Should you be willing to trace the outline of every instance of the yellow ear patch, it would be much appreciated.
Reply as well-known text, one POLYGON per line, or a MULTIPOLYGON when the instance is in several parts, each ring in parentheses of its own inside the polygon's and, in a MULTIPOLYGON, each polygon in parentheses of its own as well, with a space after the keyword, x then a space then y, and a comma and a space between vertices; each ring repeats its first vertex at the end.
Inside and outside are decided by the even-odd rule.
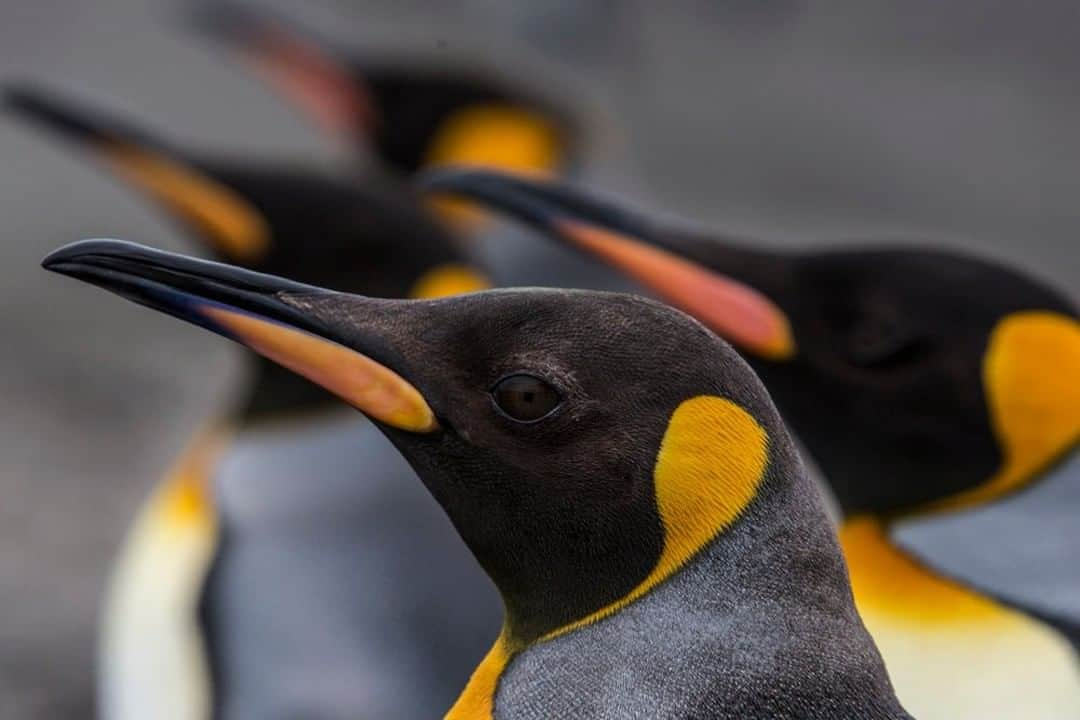
MULTIPOLYGON (((482 105, 465 108, 450 116, 437 131, 431 142, 425 164, 429 168, 453 165, 479 166, 519 173, 549 174, 555 171, 562 162, 563 145, 561 133, 552 123, 534 113, 510 106, 496 105, 482 105)), ((464 200, 444 197, 433 197, 430 201, 436 212, 453 224, 469 229, 486 215, 477 206, 464 200)))
POLYGON ((617 612, 647 593, 676 572, 711 541, 736 521, 756 495, 768 462, 768 434, 748 412, 732 401, 714 396, 699 396, 683 402, 673 414, 661 444, 654 471, 656 500, 664 532, 664 546, 656 565, 648 576, 626 596, 580 620, 558 629, 540 639, 547 640, 587 625, 617 612))
POLYGON ((438 427, 434 414, 418 390, 392 370, 349 348, 303 331, 240 312, 213 306, 203 306, 199 311, 254 351, 318 384, 371 417, 394 427, 411 432, 430 432, 438 427))
POLYGON ((415 283, 409 293, 409 298, 420 299, 431 299, 485 290, 491 288, 491 283, 479 273, 465 265, 453 264, 446 264, 435 267, 423 274, 415 283))
MULTIPOLYGON (((675 573, 719 534, 735 522, 756 495, 768 462, 768 435, 749 413, 732 401, 714 396, 699 396, 685 401, 673 413, 662 441, 654 470, 655 494, 664 532, 664 547, 653 571, 626 596, 579 620, 550 632, 535 642, 547 641, 588 625, 616 613, 644 595, 675 573)), ((505 630, 476 670, 462 694, 447 715, 445 720, 490 720, 493 716, 494 697, 499 678, 518 649, 510 646, 505 630)))
POLYGON ((984 359, 983 380, 993 427, 1003 454, 1003 466, 986 483, 932 505, 931 510, 950 509, 984 503, 1023 487, 1039 472, 1080 442, 1080 323, 1070 317, 1046 311, 1013 313, 1000 321, 993 331, 984 359))
POLYGON ((270 230, 261 214, 241 196, 215 180, 158 155, 130 145, 115 144, 107 147, 105 155, 118 174, 200 229, 216 249, 234 261, 249 262, 260 257, 269 248, 270 230))

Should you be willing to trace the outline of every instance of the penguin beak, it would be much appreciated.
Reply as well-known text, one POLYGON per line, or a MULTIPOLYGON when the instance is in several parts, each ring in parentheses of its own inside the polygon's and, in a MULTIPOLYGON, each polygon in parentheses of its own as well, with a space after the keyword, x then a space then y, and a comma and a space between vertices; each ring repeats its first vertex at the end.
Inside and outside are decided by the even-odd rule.
POLYGON ((563 185, 486 170, 462 169, 428 173, 420 183, 426 191, 465 198, 507 213, 627 274, 665 299, 690 314, 745 351, 769 360, 785 360, 795 354, 795 343, 787 316, 770 298, 743 282, 713 271, 670 250, 660 240, 661 235, 648 221, 563 185))
POLYGON ((257 353, 309 379, 382 424, 413 433, 430 433, 439 428, 433 411, 419 391, 393 369, 373 359, 365 349, 393 346, 391 324, 380 324, 376 316, 405 301, 383 301, 344 295, 227 265, 181 256, 126 242, 111 240, 87 240, 66 246, 43 260, 43 268, 97 285, 133 301, 187 321, 241 343, 257 353), (330 321, 324 322, 303 311, 302 299, 332 297, 350 301, 349 327, 330 321), (369 324, 353 316, 366 312, 373 317, 369 324))
POLYGON ((236 51, 273 87, 303 110, 320 128, 332 134, 348 135, 358 130, 370 134, 374 129, 377 119, 376 109, 370 93, 351 73, 335 51, 313 37, 313 33, 276 14, 264 9, 258 10, 237 2, 204 2, 193 15, 194 26, 212 39, 236 51))
POLYGON ((194 226, 216 251, 238 262, 252 262, 263 256, 269 248, 271 231, 261 213, 239 194, 180 159, 178 154, 120 121, 30 86, 8 86, 4 92, 4 105, 19 116, 67 140, 75 142, 95 152, 116 174, 152 197, 168 210, 194 226))

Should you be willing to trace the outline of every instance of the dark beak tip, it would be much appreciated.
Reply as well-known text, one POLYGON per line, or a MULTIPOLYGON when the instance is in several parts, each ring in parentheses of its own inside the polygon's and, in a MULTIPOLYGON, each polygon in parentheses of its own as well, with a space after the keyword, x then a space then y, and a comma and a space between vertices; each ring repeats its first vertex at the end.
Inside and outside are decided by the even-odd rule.
POLYGON ((40 91, 31 83, 19 80, 0 83, 0 107, 11 112, 26 114, 33 114, 41 103, 40 91))
POLYGON ((91 256, 116 256, 124 254, 125 250, 139 246, 124 241, 105 239, 84 239, 63 246, 48 254, 41 262, 41 267, 47 270, 55 272, 62 272, 66 269, 79 265, 80 261, 91 256))

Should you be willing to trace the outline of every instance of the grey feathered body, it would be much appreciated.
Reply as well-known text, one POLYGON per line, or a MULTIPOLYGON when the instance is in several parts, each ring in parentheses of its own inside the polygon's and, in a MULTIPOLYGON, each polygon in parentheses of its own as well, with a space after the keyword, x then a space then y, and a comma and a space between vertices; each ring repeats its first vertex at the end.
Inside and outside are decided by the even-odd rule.
POLYGON ((324 417, 274 423, 242 433, 225 454, 213 483, 225 534, 204 598, 204 615, 209 623, 219 718, 413 719, 439 717, 452 703, 497 634, 502 611, 498 595, 441 510, 407 464, 374 427, 356 412, 344 410, 324 417))

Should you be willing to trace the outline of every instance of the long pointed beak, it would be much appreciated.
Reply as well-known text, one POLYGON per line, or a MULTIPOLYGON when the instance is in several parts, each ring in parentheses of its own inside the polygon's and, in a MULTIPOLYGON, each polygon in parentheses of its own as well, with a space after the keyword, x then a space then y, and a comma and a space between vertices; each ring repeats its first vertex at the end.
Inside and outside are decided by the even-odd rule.
POLYGON ((3 90, 3 104, 5 109, 25 119, 66 139, 88 145, 130 144, 150 149, 157 147, 158 142, 119 119, 102 112, 93 110, 71 99, 63 99, 59 95, 28 84, 7 84, 3 90))
POLYGON ((258 259, 268 250, 271 232, 267 222, 256 208, 239 194, 183 159, 182 154, 119 119, 76 102, 28 85, 5 87, 4 104, 9 110, 37 126, 93 151, 116 174, 160 203, 167 209, 194 226, 213 249, 236 261, 250 262, 258 259))
POLYGON ((427 173, 420 184, 428 192, 454 195, 500 210, 627 274, 668 301, 692 315, 743 350, 767 359, 782 360, 795 354, 795 344, 787 316, 770 298, 745 282, 717 272, 678 253, 660 240, 663 234, 644 218, 562 184, 480 169, 458 169, 427 173))
POLYGON ((256 9, 246 4, 226 0, 199 4, 192 16, 194 26, 205 35, 242 55, 269 84, 303 110, 324 131, 348 136, 357 131, 371 133, 377 121, 376 109, 370 94, 359 77, 355 77, 337 51, 307 28, 265 8, 256 9))
MULTIPOLYGON (((435 415, 419 391, 394 370, 354 347, 365 340, 349 337, 302 311, 288 299, 340 294, 227 265, 191 258, 117 240, 87 240, 63 247, 43 259, 43 268, 97 285, 133 301, 187 321, 234 340, 323 387, 379 422, 403 430, 421 434, 438 429, 435 415)), ((374 329, 367 340, 374 347, 386 342, 374 329)), ((372 313, 395 301, 371 301, 372 313)), ((364 298, 344 296, 363 303, 364 298)))

